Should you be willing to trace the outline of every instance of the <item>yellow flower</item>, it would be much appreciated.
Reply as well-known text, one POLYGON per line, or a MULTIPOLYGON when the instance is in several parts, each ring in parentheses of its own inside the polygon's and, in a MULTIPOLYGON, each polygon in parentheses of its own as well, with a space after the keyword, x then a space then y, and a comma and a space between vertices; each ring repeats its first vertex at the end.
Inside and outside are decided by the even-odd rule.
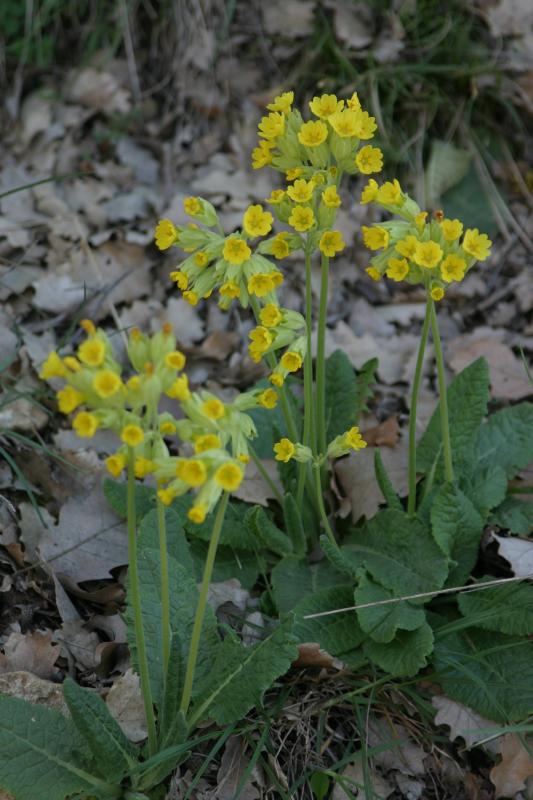
POLYGON ((203 402, 201 409, 203 414, 211 420, 217 420, 225 416, 226 410, 225 405, 217 398, 213 397, 203 402))
POLYGON ((377 190, 377 202, 387 205, 397 205, 402 203, 402 191, 398 180, 395 178, 393 182, 386 182, 377 190))
POLYGON ((444 297, 444 289, 441 287, 436 286, 431 289, 431 296, 433 300, 438 302, 439 301, 444 297))
POLYGON ((60 413, 68 414, 75 410, 83 401, 84 397, 81 393, 71 386, 67 386, 57 392, 56 396, 58 401, 58 405, 60 413))
POLYGON ((383 155, 380 149, 367 144, 358 151, 355 161, 356 165, 361 173, 368 174, 380 172, 383 166, 383 155))
POLYGON ((279 232, 274 238, 271 243, 271 253, 275 258, 279 260, 284 258, 288 256, 290 252, 290 248, 286 238, 285 232, 279 232))
POLYGON ((227 297, 232 299, 240 297, 240 288, 235 282, 229 281, 222 285, 219 290, 220 294, 224 297, 227 297))
POLYGON ((304 232, 309 230, 314 225, 315 221, 313 210, 308 207, 297 205, 293 209, 289 218, 288 222, 293 228, 299 232, 304 232))
POLYGON ((243 479, 243 471, 238 465, 232 462, 220 465, 214 475, 215 483, 226 491, 230 492, 238 489, 243 479))
POLYGON ((295 168, 287 169, 286 174, 286 179, 288 182, 293 181, 302 174, 302 170, 299 166, 295 168))
POLYGON ((319 146, 326 141, 328 134, 328 129, 325 123, 319 120, 317 121, 310 121, 302 124, 298 133, 298 139, 301 144, 307 147, 315 147, 319 146))
POLYGON ((405 258, 400 259, 390 258, 387 263, 386 276, 397 282, 404 280, 409 271, 409 264, 405 258))
POLYGON ((165 506, 169 506, 172 502, 176 496, 176 492, 170 488, 166 488, 164 489, 160 489, 157 491, 157 495, 160 500, 165 506))
POLYGON ((348 431, 344 434, 342 443, 346 447, 356 451, 360 450, 366 447, 367 443, 363 440, 358 427, 354 426, 348 431))
POLYGON ((448 219, 441 219, 440 225, 444 238, 448 242, 452 242, 457 240, 461 235, 463 231, 463 225, 461 221, 457 219, 452 220, 448 219))
POLYGON ((346 102, 347 107, 351 110, 356 111, 361 110, 361 104, 357 92, 354 91, 351 97, 346 102))
POLYGON ((254 349, 260 352, 265 352, 269 348, 272 343, 272 335, 266 327, 262 326, 258 326, 250 332, 249 337, 252 341, 254 345, 254 349))
POLYGON ((285 197, 286 193, 283 189, 274 189, 271 193, 270 197, 265 200, 267 203, 275 205, 281 203, 285 197))
POLYGON ((177 427, 172 421, 168 421, 168 420, 161 423, 159 427, 159 430, 162 435, 172 435, 176 433, 177 427))
POLYGON ((272 149, 276 144, 273 142, 259 140, 258 145, 252 152, 252 165, 253 169, 260 169, 271 163, 273 159, 272 149))
POLYGON ((128 424, 121 430, 120 437, 124 443, 131 447, 136 447, 144 441, 144 433, 141 427, 135 424, 128 424))
POLYGON ((330 208, 338 208, 341 204, 341 199, 338 194, 336 185, 331 185, 326 188, 322 193, 322 200, 325 205, 330 208))
POLYGON ((205 465, 201 460, 195 459, 188 459, 179 462, 176 472, 178 478, 185 482, 188 485, 192 487, 198 487, 204 484, 207 479, 207 469, 205 465))
POLYGON ((284 383, 284 379, 282 375, 278 373, 272 373, 269 377, 268 379, 270 383, 271 383, 278 388, 282 387, 284 383))
POLYGON ((127 391, 134 391, 132 392, 138 391, 141 387, 141 382, 139 376, 136 375, 129 378, 126 384, 127 391))
POLYGON ((112 455, 111 455, 105 459, 105 464, 108 471, 115 478, 120 476, 125 467, 126 463, 126 459, 122 453, 117 453, 112 455))
POLYGON ((270 273, 270 275, 274 288, 276 288, 282 285, 284 281, 284 278, 281 272, 277 271, 273 271, 275 272, 270 273))
POLYGON ((443 280, 449 283, 453 281, 461 282, 464 278, 467 264, 465 260, 453 254, 450 254, 444 258, 440 266, 441 274, 443 280))
POLYGON ((259 273, 252 276, 248 281, 247 287, 249 294, 262 297, 274 290, 274 283, 271 275, 266 273, 259 273))
POLYGON ((286 351, 283 355, 280 361, 281 366, 289 372, 295 372, 299 370, 302 366, 303 362, 301 355, 297 352, 293 351, 286 351))
POLYGON ((94 324, 91 320, 87 319, 82 319, 79 324, 82 329, 90 336, 94 336, 96 333, 96 328, 94 324))
POLYGON ((194 523, 199 524, 204 523, 207 513, 207 509, 205 505, 202 504, 198 504, 191 507, 187 513, 188 519, 194 523))
POLYGON ((413 260, 417 245, 419 244, 418 239, 414 235, 410 234, 403 239, 398 241, 395 245, 395 248, 398 253, 408 259, 413 260))
POLYGON ((102 370, 97 372, 92 382, 92 385, 96 393, 100 398, 105 399, 113 396, 123 388, 123 384, 119 376, 111 370, 102 370))
POLYGON ((287 114, 291 111, 291 107, 294 100, 294 91, 289 91, 275 97, 273 102, 266 106, 268 110, 282 113, 287 114))
POLYGON ((369 249, 376 250, 387 247, 389 242, 389 234, 387 230, 378 226, 368 227, 363 225, 361 229, 362 230, 364 243, 369 249))
POLYGON ((155 242, 157 247, 162 251, 168 249, 173 244, 178 241, 178 230, 170 219, 163 219, 158 222, 155 231, 155 242))
POLYGON ((119 477, 124 468, 126 463, 126 459, 122 453, 116 453, 111 455, 105 459, 105 464, 108 471, 114 477, 119 477))
POLYGON ((463 239, 462 246, 464 251, 479 261, 484 261, 490 254, 490 250, 492 243, 486 234, 480 234, 478 228, 467 229, 463 239))
POLYGON ((202 212, 202 207, 199 198, 194 196, 190 196, 185 198, 183 202, 183 206, 185 213, 191 216, 195 216, 202 212))
POLYGON ((48 356, 42 365, 39 377, 44 380, 57 377, 66 377, 67 373, 67 369, 56 351, 52 351, 48 356))
POLYGON ((377 282, 381 280, 382 276, 378 269, 374 267, 370 266, 365 269, 365 271, 369 276, 373 280, 377 282))
POLYGON ((326 257, 333 257, 344 249, 345 245, 341 231, 325 231, 322 235, 319 242, 319 249, 326 257))
POLYGON ((297 179, 293 184, 287 188, 287 194, 292 200, 298 203, 305 203, 311 200, 315 186, 315 184, 313 180, 306 181, 305 179, 297 179))
POLYGON ((154 462, 141 456, 137 456, 134 460, 134 471, 135 477, 142 479, 151 473, 154 472, 157 466, 154 462))
POLYGON ((170 352, 165 355, 164 360, 166 366, 172 369, 180 371, 185 367, 186 361, 185 355, 180 351, 176 350, 170 352))
POLYGON ((440 246, 436 242, 430 241, 425 242, 418 242, 415 249, 413 260, 420 266, 426 268, 431 269, 437 266, 443 257, 443 252, 440 246))
POLYGON ((367 204, 377 199, 378 192, 379 188, 377 182, 373 179, 369 179, 368 183, 365 186, 362 191, 361 195, 360 204, 367 204))
POLYGON ((268 140, 274 140, 285 133, 285 117, 283 113, 276 112, 272 112, 262 118, 258 126, 259 132, 261 136, 268 140))
POLYGON ((251 255, 251 250, 244 240, 236 236, 230 236, 225 241, 223 252, 223 258, 230 263, 236 265, 240 265, 249 259, 251 255))
POLYGON ((240 462, 246 464, 248 464, 250 460, 250 456, 246 453, 242 453, 237 456, 237 457, 240 462))
POLYGON ((176 283, 176 284, 180 290, 185 291, 188 285, 188 279, 187 275, 183 272, 178 270, 179 271, 171 271, 170 276, 171 280, 176 283))
POLYGON ((356 128, 355 135, 360 139, 366 140, 372 138, 377 128, 377 125, 374 117, 371 116, 365 111, 360 110, 355 112, 357 116, 355 128, 356 128))
POLYGON ((277 392, 273 389, 267 389, 258 396, 258 401, 262 407, 269 409, 275 408, 278 402, 278 396, 277 392))
POLYGON ((82 368, 80 363, 76 357, 70 356, 66 356, 63 360, 64 365, 71 371, 78 372, 82 368))
POLYGON ((183 402, 188 400, 191 395, 188 384, 188 379, 187 375, 182 375, 176 379, 165 393, 169 397, 183 402))
POLYGON ((287 438, 283 438, 275 444, 273 448, 275 455, 275 460, 286 463, 293 457, 295 450, 295 445, 287 438))
POLYGON ((273 303, 269 303, 263 307, 260 313, 260 320, 263 325, 268 328, 271 327, 275 327, 283 320, 283 315, 279 307, 273 303))
POLYGON ((91 413, 82 411, 77 414, 72 423, 73 428, 80 437, 85 438, 92 438, 94 435, 98 427, 98 422, 95 416, 91 413))
POLYGON ((359 120, 359 112, 352 111, 348 109, 338 111, 328 117, 329 122, 337 134, 342 138, 349 138, 358 136, 358 130, 361 128, 358 124, 359 120))
POLYGON ((199 298, 196 292, 192 291, 184 291, 182 295, 183 299, 192 306, 196 306, 198 304, 199 298))
POLYGON ((421 234, 425 227, 426 219, 428 215, 428 211, 422 211, 415 216, 414 219, 415 224, 419 233, 421 234))
POLYGON ((261 205, 250 205, 243 216, 243 228, 250 237, 263 236, 269 233, 272 228, 273 217, 271 213, 264 211, 261 205))
POLYGON ((79 347, 77 353, 79 360, 86 365, 94 367, 99 366, 102 364, 105 358, 105 345, 101 340, 92 338, 83 342, 79 347))
POLYGON ((327 118, 344 107, 344 101, 337 99, 336 95, 332 94, 326 94, 319 96, 315 96, 309 103, 310 111, 316 116, 322 119, 327 118))
POLYGON ((214 434, 206 434, 195 437, 194 446, 195 453, 199 454, 214 449, 220 449, 222 445, 219 437, 214 434))
POLYGON ((209 258, 208 254, 204 251, 198 251, 194 256, 194 261, 197 266, 201 268, 206 267, 209 262, 209 258))

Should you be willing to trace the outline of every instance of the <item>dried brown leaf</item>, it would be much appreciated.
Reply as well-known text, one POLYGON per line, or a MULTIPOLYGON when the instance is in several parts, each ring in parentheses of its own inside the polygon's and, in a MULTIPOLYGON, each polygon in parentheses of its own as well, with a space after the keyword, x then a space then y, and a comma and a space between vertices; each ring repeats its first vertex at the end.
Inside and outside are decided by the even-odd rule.
POLYGON ((49 631, 36 631, 24 634, 16 632, 11 633, 4 645, 4 654, 0 654, 0 672, 29 672, 41 678, 48 680, 53 679, 58 673, 54 666, 60 654, 60 647, 52 642, 53 634, 49 631))
MULTIPOLYGON (((513 797, 522 790, 528 777, 533 776, 533 760, 517 734, 508 734, 503 737, 502 754, 502 760, 490 772, 490 779, 494 786, 496 798, 504 797, 508 798, 513 797)), ((529 747, 533 748, 533 740, 529 740, 529 747)))

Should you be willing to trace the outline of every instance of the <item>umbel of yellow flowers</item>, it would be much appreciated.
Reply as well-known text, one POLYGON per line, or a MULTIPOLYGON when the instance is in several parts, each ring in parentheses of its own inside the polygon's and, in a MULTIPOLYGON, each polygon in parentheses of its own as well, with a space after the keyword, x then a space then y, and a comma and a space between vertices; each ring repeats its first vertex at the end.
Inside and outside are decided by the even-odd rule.
POLYGON ((483 261, 489 256, 492 243, 487 235, 474 228, 463 231, 463 223, 457 219, 447 219, 442 212, 436 212, 433 218, 428 220, 428 213, 424 211, 404 192, 397 180, 380 185, 371 178, 361 194, 361 204, 373 202, 400 218, 361 228, 364 242, 371 251, 381 251, 371 259, 370 265, 366 270, 372 279, 379 281, 383 275, 396 282, 404 281, 425 286, 435 301, 443 299, 447 287, 454 282, 460 282, 477 261, 483 261))
POLYGON ((200 524, 224 491, 233 492, 240 486, 249 458, 249 441, 257 435, 253 421, 246 411, 261 406, 272 409, 278 400, 275 389, 255 390, 239 394, 232 403, 224 403, 208 391, 191 392, 184 370, 186 358, 178 349, 170 325, 149 338, 134 328, 129 334, 127 351, 131 367, 125 374, 113 355, 112 346, 106 333, 87 319, 81 324, 87 335, 74 354, 61 357, 54 350, 42 365, 40 377, 46 380, 61 379, 66 384, 55 393, 60 411, 65 414, 75 413, 71 425, 80 437, 92 438, 98 430, 108 429, 116 433, 121 443, 116 452, 106 459, 107 470, 117 478, 132 460, 136 477, 155 476, 160 499, 166 504, 190 491, 196 493, 188 518, 200 524), (177 402, 176 415, 158 410, 163 394, 177 402), (176 441, 171 455, 169 442, 173 437, 176 441))

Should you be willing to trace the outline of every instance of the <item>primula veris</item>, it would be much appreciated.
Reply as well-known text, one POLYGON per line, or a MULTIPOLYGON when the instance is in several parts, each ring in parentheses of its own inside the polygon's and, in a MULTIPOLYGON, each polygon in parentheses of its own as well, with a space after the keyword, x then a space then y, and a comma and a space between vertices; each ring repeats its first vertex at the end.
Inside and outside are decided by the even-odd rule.
POLYGON ((214 475, 215 482, 225 491, 232 492, 239 488, 243 478, 243 472, 241 468, 234 463, 229 462, 218 467, 214 475))
POLYGON ((278 402, 278 394, 275 390, 271 389, 266 389, 258 396, 258 400, 261 406, 268 409, 274 409, 278 402))
POLYGON ((378 226, 372 227, 362 226, 363 239, 366 246, 372 250, 376 250, 387 247, 390 238, 387 230, 378 226))
POLYGON ((208 418, 212 420, 219 420, 225 415, 226 411, 225 406, 218 398, 213 397, 203 402, 201 407, 202 413, 208 418))
POLYGON ((336 208, 340 207, 341 203, 341 199, 338 193, 336 185, 331 185, 326 188, 322 193, 321 197, 323 202, 327 207, 332 208, 336 208))
POLYGON ((355 162, 358 169, 362 174, 368 174, 380 172, 383 166, 383 155, 380 149, 367 144, 359 150, 356 157, 355 162))
POLYGON ((312 209, 306 206, 298 205, 294 207, 288 220, 289 224, 296 230, 299 232, 305 232, 311 229, 315 223, 315 217, 312 209))
POLYGON ((476 228, 466 230, 462 244, 463 250, 477 260, 483 261, 489 256, 492 243, 486 234, 480 233, 478 229, 476 228))
POLYGON ((208 473, 205 464, 200 459, 188 459, 180 462, 177 467, 176 473, 178 478, 186 483, 189 487, 197 487, 201 486, 206 482, 208 473))
POLYGON ((328 121, 337 135, 343 138, 357 137, 360 129, 359 120, 359 116, 360 112, 348 109, 344 109, 336 112, 328 117, 328 121))
POLYGON ((171 247, 178 239, 178 230, 171 220, 167 219, 163 219, 158 222, 155 231, 155 243, 159 250, 165 250, 171 247))
POLYGON ((292 185, 287 188, 287 194, 289 198, 297 203, 307 203, 312 199, 315 186, 314 180, 307 181, 304 179, 297 179, 292 185))
POLYGON ((317 121, 311 121, 303 123, 298 133, 298 139, 301 144, 309 148, 315 148, 323 144, 326 140, 328 136, 328 129, 326 124, 319 120, 317 121))
POLYGON ((286 114, 288 114, 291 110, 292 105, 294 101, 294 91, 288 91, 276 96, 273 102, 267 105, 267 109, 274 112, 280 112, 286 114))
POLYGON ((277 138, 283 134, 285 130, 285 116, 283 113, 275 112, 271 112, 261 120, 258 127, 260 135, 269 141, 277 138))
POLYGON ((275 327, 282 321, 283 315, 279 307, 276 304, 270 303, 263 307, 260 313, 260 322, 266 327, 275 327))
POLYGON ((243 217, 243 228, 250 237, 264 236, 270 232, 272 228, 273 217, 271 213, 264 211, 261 205, 253 205, 248 207, 243 217))
POLYGON ((235 236, 230 236, 225 241, 223 252, 223 258, 231 264, 240 265, 249 259, 251 255, 251 249, 243 239, 235 236))
POLYGON ((319 250, 325 255, 329 257, 333 257, 344 249, 345 243, 341 231, 327 231, 322 234, 319 243, 319 250))
POLYGON ((461 221, 457 219, 449 220, 451 219, 441 219, 440 225, 444 238, 448 242, 454 242, 461 237, 463 230, 463 225, 461 221))
POLYGON ((283 438, 275 444, 273 448, 275 455, 275 460, 280 461, 286 463, 291 459, 294 454, 295 450, 295 445, 287 438, 283 438))
POLYGON ((456 255, 450 254, 442 261, 440 269, 443 280, 447 282, 457 281, 458 282, 462 281, 465 275, 466 267, 466 261, 462 258, 456 255))
POLYGON ((96 367, 102 365, 104 361, 106 353, 106 348, 104 342, 95 338, 89 338, 83 342, 78 349, 77 354, 79 361, 88 366, 96 367))
POLYGON ((78 435, 83 438, 92 438, 98 429, 98 421, 96 417, 89 412, 81 411, 75 417, 72 424, 73 428, 78 435))
POLYGON ((387 261, 387 268, 385 274, 391 279, 397 282, 403 281, 406 277, 409 271, 409 264, 405 258, 400 259, 392 258, 387 261))
POLYGON ((320 96, 316 96, 310 101, 309 106, 310 109, 313 114, 321 119, 326 119, 344 107, 344 101, 337 99, 336 95, 332 94, 325 94, 320 96))

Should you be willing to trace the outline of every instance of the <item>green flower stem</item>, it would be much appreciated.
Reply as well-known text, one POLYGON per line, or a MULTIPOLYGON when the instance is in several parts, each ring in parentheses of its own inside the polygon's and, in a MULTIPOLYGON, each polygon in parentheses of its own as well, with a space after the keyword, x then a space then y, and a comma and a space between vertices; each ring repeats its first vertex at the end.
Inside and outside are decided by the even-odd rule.
POLYGON ((329 267, 329 258, 322 254, 321 267, 321 280, 319 314, 318 320, 317 341, 316 384, 316 421, 318 436, 318 450, 320 454, 325 454, 327 449, 326 432, 325 405, 326 394, 325 377, 325 343, 328 289, 329 267))
POLYGON ((163 666, 164 677, 166 678, 170 656, 171 627, 170 626, 170 594, 167 537, 166 530, 165 508, 159 497, 157 497, 156 504, 157 511, 160 563, 161 599, 162 652, 163 666))
POLYGON ((138 561, 136 527, 134 456, 133 449, 128 446, 127 497, 127 520, 129 567, 129 592, 134 618, 134 626, 141 688, 147 724, 149 755, 154 755, 157 751, 157 741, 155 717, 149 675, 149 671, 142 615, 138 569, 138 561))
POLYGON ((217 511, 209 544, 195 617, 189 650, 188 658, 180 709, 185 715, 188 711, 190 703, 204 617, 207 603, 208 593, 214 566, 216 554, 221 532, 229 497, 228 493, 224 492, 217 511))
POLYGON ((283 498, 277 487, 265 468, 261 460, 253 448, 249 445, 249 451, 253 461, 265 482, 269 487, 277 501, 283 506, 283 498))
MULTIPOLYGON (((314 421, 315 413, 313 391, 312 333, 312 293, 311 270, 311 250, 308 242, 306 242, 305 253, 306 286, 305 293, 305 312, 307 345, 304 363, 304 409, 303 444, 310 447, 315 455, 317 448, 316 426, 314 421)), ((309 468, 302 463, 299 467, 299 473, 297 489, 297 503, 300 508, 303 501, 306 477, 309 468)))
POLYGON ((316 492, 317 496, 319 513, 325 530, 330 540, 337 549, 338 545, 328 519, 323 500, 322 489, 321 472, 320 465, 316 464, 313 464, 313 472, 315 480, 316 492))
POLYGON ((445 478, 447 482, 452 482, 454 478, 449 422, 446 379, 445 375, 443 354, 434 302, 431 299, 431 322, 436 361, 439 390, 439 403, 441 427, 441 432, 443 447, 445 478))
POLYGON ((431 319, 431 310, 432 300, 429 293, 427 297, 425 316, 419 346, 412 388, 409 421, 409 464, 408 471, 409 477, 408 512, 409 516, 414 516, 416 509, 416 445, 417 423, 417 411, 422 375, 424 356, 426 349, 431 319))

